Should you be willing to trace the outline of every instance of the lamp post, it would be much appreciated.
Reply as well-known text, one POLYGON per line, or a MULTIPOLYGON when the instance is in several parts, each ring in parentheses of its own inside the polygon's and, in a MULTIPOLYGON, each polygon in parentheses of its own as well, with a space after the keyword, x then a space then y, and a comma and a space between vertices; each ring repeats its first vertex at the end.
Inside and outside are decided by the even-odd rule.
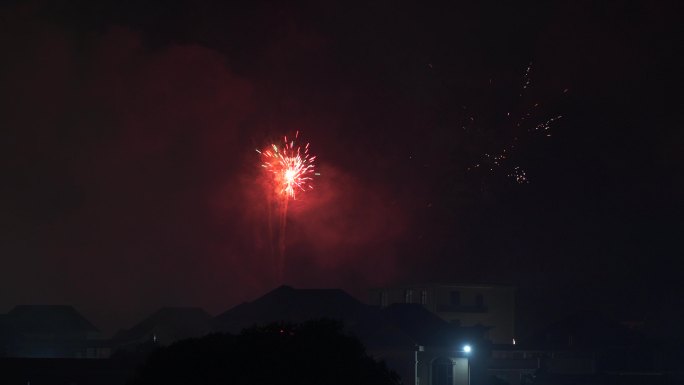
POLYGON ((462 350, 466 357, 467 363, 467 384, 470 385, 470 376, 471 378, 470 371, 470 357, 472 352, 472 348, 470 344, 464 344, 462 350))
POLYGON ((419 360, 418 359, 418 353, 424 351, 424 346, 420 345, 416 345, 415 347, 414 354, 415 361, 414 370, 414 385, 419 385, 418 364, 419 360))

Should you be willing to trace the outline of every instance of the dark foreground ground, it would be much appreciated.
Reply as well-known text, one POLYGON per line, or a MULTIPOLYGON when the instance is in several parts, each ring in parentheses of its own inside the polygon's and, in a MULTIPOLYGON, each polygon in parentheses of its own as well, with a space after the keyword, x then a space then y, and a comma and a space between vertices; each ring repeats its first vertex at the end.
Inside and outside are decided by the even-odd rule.
POLYGON ((118 360, 108 359, 54 359, 32 358, 1 358, 0 363, 0 384, 9 385, 123 385, 135 370, 135 365, 118 360))

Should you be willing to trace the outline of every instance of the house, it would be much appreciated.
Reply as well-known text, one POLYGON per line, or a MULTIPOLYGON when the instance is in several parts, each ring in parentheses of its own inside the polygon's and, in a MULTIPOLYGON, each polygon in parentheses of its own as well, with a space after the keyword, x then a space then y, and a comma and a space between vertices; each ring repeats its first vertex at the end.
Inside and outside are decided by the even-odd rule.
POLYGON ((204 336, 217 330, 217 324, 213 317, 201 308, 195 307, 163 307, 129 329, 117 332, 113 339, 115 346, 122 349, 132 348, 138 345, 150 342, 162 345, 168 345, 174 342, 184 339, 204 336))
POLYGON ((0 353, 5 357, 57 358, 106 358, 111 354, 110 342, 102 338, 100 331, 71 306, 51 305, 35 305, 33 306, 17 306, 8 313, 0 317, 0 353))
POLYGON ((292 323, 297 323, 314 319, 326 318, 341 321, 346 324, 356 323, 367 311, 366 306, 355 298, 340 289, 297 289, 287 286, 281 286, 251 302, 245 302, 215 317, 220 329, 225 332, 238 333, 242 330, 254 325, 264 325, 269 323, 282 321, 292 323))
POLYGON ((557 383, 580 382, 589 384, 616 383, 643 384, 655 385, 668 382, 668 372, 677 367, 666 368, 659 360, 664 352, 661 346, 650 341, 638 330, 596 312, 584 311, 566 317, 538 330, 529 337, 521 340, 515 345, 500 345, 493 347, 491 356, 487 363, 488 373, 510 384, 520 384, 535 378, 537 382, 548 383, 557 383))
POLYGON ((360 323, 351 327, 351 332, 359 337, 371 355, 378 359, 382 359, 402 377, 404 383, 411 384, 452 385, 470 384, 471 378, 479 378, 485 374, 485 367, 481 365, 482 359, 488 355, 489 345, 483 338, 486 328, 476 327, 458 327, 444 321, 418 304, 394 304, 383 308, 378 308, 360 323))
POLYGON ((383 308, 364 304, 342 290, 336 289, 297 289, 287 286, 282 286, 255 300, 238 305, 216 317, 221 330, 234 333, 255 325, 264 325, 275 322, 289 322, 296 323, 314 319, 328 318, 342 322, 347 332, 358 337, 365 346, 370 355, 386 362, 388 366, 399 374, 405 384, 466 385, 471 378, 484 370, 482 366, 475 364, 473 358, 486 355, 487 346, 481 336, 487 329, 482 327, 458 327, 445 321, 416 304, 397 304, 383 308))
POLYGON ((483 284, 426 284, 422 285, 410 285, 381 288, 370 290, 370 304, 383 307, 399 303, 411 303, 418 304, 448 322, 458 326, 472 327, 476 326, 488 328, 487 337, 493 344, 512 344, 515 334, 515 287, 510 286, 483 284))

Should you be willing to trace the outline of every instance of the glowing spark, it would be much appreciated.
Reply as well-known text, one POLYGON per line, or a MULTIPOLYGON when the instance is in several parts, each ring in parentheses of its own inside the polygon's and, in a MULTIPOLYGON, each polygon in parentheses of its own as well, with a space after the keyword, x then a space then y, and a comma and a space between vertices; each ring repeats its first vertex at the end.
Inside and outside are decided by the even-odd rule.
MULTIPOLYGON (((530 77, 530 73, 532 66, 532 62, 530 62, 527 67, 524 74, 523 80, 523 84, 522 88, 523 90, 528 88, 529 87, 531 82, 530 77)), ((522 96, 522 91, 521 94, 522 96)))
POLYGON ((309 142, 303 148, 296 145, 296 140, 300 132, 297 131, 295 138, 290 140, 285 136, 283 139, 283 143, 280 148, 275 144, 271 144, 270 149, 268 148, 263 151, 256 151, 262 154, 263 162, 262 166, 273 175, 279 194, 281 194, 288 198, 296 199, 296 192, 314 189, 311 183, 313 175, 319 175, 314 170, 314 161, 316 157, 309 154, 309 142))
POLYGON ((530 182, 529 181, 524 170, 517 166, 515 166, 512 172, 507 176, 511 178, 512 178, 519 184, 527 184, 530 182))
MULTIPOLYGON (((517 166, 513 167, 509 164, 514 160, 519 149, 518 143, 529 141, 533 135, 542 135, 546 137, 552 137, 553 126, 563 115, 557 115, 539 121, 543 103, 535 100, 533 103, 529 103, 523 111, 517 112, 505 111, 507 126, 507 130, 517 132, 519 136, 515 136, 511 139, 501 144, 496 152, 484 152, 477 156, 475 163, 467 167, 467 171, 477 170, 488 170, 493 173, 497 170, 507 170, 507 175, 520 185, 530 183, 525 171, 517 166)), ((525 94, 531 90, 532 86, 531 78, 532 62, 530 62, 525 69, 520 89, 518 93, 521 99, 520 103, 526 103, 523 99, 525 94)), ((480 119, 476 116, 468 114, 464 118, 463 130, 471 130, 475 121, 480 119)), ((562 93, 567 93, 569 89, 565 88, 562 93)), ((463 110, 467 108, 462 105, 463 110)))

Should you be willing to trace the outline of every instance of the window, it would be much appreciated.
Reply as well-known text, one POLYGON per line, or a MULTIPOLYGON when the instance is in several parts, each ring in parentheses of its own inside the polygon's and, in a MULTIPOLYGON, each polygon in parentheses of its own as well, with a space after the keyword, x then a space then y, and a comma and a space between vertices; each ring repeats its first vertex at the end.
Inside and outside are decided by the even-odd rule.
POLYGON ((381 291, 380 296, 381 307, 385 307, 388 306, 388 301, 387 294, 385 291, 381 291))
POLYGON ((483 305, 483 295, 479 293, 476 296, 476 306, 478 307, 482 307, 483 305))
POLYGON ((405 289, 405 303, 412 303, 412 296, 413 292, 411 289, 407 289, 406 291, 405 289))
POLYGON ((453 362, 448 358, 444 357, 440 357, 433 362, 432 367, 432 385, 453 385, 453 362))
POLYGON ((450 296, 450 304, 454 306, 459 306, 461 302, 460 296, 460 292, 458 291, 451 291, 450 296))
POLYGON ((427 303, 427 290, 422 290, 421 293, 421 304, 424 305, 427 303))

